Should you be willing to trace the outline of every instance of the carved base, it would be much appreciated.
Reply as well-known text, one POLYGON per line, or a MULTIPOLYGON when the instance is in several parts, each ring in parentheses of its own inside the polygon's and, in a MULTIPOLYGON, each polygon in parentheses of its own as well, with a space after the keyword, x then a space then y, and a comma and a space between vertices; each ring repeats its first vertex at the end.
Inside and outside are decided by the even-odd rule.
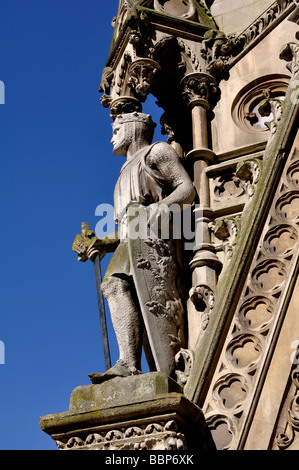
POLYGON ((213 450, 214 446, 202 413, 200 409, 183 395, 181 387, 164 373, 155 372, 138 376, 112 379, 102 384, 77 387, 71 394, 69 411, 52 415, 42 416, 40 423, 41 428, 55 440, 59 449, 66 450, 213 450))

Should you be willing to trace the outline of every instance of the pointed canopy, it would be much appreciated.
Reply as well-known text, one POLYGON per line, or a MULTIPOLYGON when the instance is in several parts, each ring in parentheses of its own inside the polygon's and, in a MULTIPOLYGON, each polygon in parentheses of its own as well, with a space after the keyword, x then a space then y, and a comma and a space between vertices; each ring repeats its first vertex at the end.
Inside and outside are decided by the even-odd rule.
POLYGON ((149 27, 151 25, 159 25, 163 27, 191 33, 197 36, 203 36, 207 30, 217 30, 218 28, 210 12, 204 4, 197 0, 120 0, 117 14, 113 21, 114 30, 109 58, 113 54, 119 43, 122 39, 128 26, 134 29, 140 29, 149 27))

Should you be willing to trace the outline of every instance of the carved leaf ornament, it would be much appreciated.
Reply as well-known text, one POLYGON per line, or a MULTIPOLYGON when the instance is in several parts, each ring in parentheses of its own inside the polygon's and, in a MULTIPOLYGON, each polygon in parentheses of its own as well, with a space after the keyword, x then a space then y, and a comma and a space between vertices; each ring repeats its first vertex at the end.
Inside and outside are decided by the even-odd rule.
POLYGON ((169 421, 155 422, 141 426, 130 426, 126 428, 117 429, 113 429, 107 432, 95 432, 82 437, 73 436, 64 442, 57 440, 56 443, 59 449, 64 450, 74 450, 78 449, 87 450, 186 450, 186 443, 185 436, 181 431, 180 426, 174 419, 169 421))

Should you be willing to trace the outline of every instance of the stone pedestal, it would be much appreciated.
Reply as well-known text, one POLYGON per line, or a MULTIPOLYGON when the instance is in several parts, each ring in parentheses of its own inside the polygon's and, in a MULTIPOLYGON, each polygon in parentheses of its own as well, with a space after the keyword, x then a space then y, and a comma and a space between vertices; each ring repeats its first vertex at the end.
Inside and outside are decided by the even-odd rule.
POLYGON ((212 450, 214 447, 201 410, 183 395, 181 387, 164 373, 157 372, 123 378, 116 378, 98 385, 89 385, 77 387, 71 394, 69 411, 42 417, 40 423, 42 430, 49 434, 56 442, 59 449, 65 450, 183 450, 212 450))

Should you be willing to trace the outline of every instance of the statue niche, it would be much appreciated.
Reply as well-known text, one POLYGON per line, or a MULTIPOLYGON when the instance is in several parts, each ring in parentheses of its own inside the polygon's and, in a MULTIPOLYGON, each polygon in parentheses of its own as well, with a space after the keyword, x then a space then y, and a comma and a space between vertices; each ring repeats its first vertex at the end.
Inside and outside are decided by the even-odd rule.
POLYGON ((119 348, 119 358, 115 365, 103 373, 90 374, 91 383, 99 383, 114 377, 124 377, 141 373, 141 353, 143 348, 151 370, 157 370, 173 376, 175 367, 175 356, 185 346, 184 329, 184 310, 181 291, 179 266, 177 262, 175 242, 172 238, 161 238, 161 219, 170 218, 169 206, 180 208, 185 204, 191 204, 195 196, 194 187, 177 154, 171 146, 164 142, 152 143, 154 129, 155 125, 150 116, 139 112, 118 115, 113 124, 113 136, 111 141, 114 155, 127 157, 121 170, 114 192, 115 219, 119 232, 103 239, 95 238, 86 238, 85 254, 82 254, 82 234, 76 237, 73 247, 81 260, 92 259, 93 253, 98 252, 102 257, 117 246, 105 274, 101 287, 108 304, 119 348), (143 235, 131 233, 136 212, 143 225, 141 231, 143 235), (154 235, 150 227, 160 227, 154 235))

